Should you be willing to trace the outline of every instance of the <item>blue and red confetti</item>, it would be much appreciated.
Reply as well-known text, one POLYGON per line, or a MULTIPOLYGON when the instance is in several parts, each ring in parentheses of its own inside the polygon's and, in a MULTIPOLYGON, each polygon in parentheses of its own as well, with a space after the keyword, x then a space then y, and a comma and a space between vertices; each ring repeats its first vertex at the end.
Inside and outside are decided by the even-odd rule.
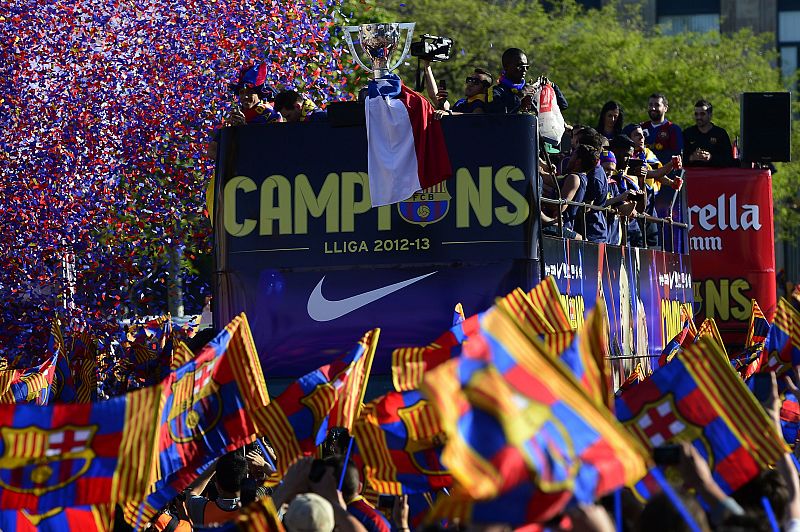
POLYGON ((68 328, 90 328, 94 334, 116 334, 120 318, 156 298, 153 287, 164 286, 167 256, 176 251, 188 259, 210 250, 204 193, 214 165, 205 152, 210 133, 232 106, 233 98, 226 87, 243 63, 267 62, 269 83, 276 87, 296 87, 318 103, 341 98, 350 64, 331 38, 338 1, 200 0, 18 0, 0 14, 0 180, 0 356, 25 366, 45 356, 51 318, 58 312, 68 328))

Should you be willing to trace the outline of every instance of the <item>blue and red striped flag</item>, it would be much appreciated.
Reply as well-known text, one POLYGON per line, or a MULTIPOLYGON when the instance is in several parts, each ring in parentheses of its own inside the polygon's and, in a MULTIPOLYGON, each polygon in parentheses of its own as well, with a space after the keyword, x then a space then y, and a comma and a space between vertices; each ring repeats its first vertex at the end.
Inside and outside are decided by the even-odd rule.
POLYGON ((265 431, 278 454, 277 475, 283 475, 294 460, 301 456, 315 453, 316 448, 326 439, 331 419, 338 417, 335 422, 348 423, 348 416, 333 413, 338 406, 350 401, 344 396, 344 392, 364 394, 360 387, 347 385, 351 377, 356 379, 364 376, 358 369, 364 356, 371 357, 374 352, 379 334, 379 328, 368 332, 361 338, 356 347, 344 356, 307 374, 291 384, 259 414, 266 426, 265 431))
POLYGON ((444 439, 444 434, 433 409, 417 390, 404 392, 391 392, 365 405, 361 416, 355 424, 354 433, 363 462, 363 473, 366 480, 375 491, 386 494, 404 494, 429 492, 452 485, 452 478, 439 461, 444 439))
POLYGON ((715 341, 705 338, 682 351, 672 362, 655 372, 646 380, 619 397, 616 403, 616 416, 643 445, 650 449, 672 442, 690 441, 710 464, 715 481, 727 493, 733 492, 780 458, 786 449, 764 411, 735 372, 715 341))
POLYGON ((588 502, 637 480, 645 474, 646 454, 605 408, 599 408, 580 388, 580 384, 565 366, 555 361, 539 341, 524 334, 511 316, 496 309, 488 312, 481 321, 481 331, 466 343, 461 357, 444 364, 426 376, 422 390, 436 410, 447 437, 442 459, 456 481, 449 497, 438 497, 431 518, 460 518, 468 522, 505 522, 516 525, 550 519, 562 511, 569 501, 588 502))
POLYGON ((755 299, 751 299, 751 315, 748 327, 745 343, 745 347, 749 347, 764 342, 769 332, 770 324, 767 320, 760 307, 755 299))

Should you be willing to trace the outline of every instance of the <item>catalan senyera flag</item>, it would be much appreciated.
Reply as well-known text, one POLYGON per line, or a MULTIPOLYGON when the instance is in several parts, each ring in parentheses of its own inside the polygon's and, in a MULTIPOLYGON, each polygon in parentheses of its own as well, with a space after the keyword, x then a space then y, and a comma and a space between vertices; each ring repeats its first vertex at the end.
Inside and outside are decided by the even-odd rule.
POLYGON ((544 312, 539 308, 534 305, 528 295, 521 288, 517 288, 506 296, 497 299, 495 303, 498 307, 502 308, 509 314, 514 317, 521 326, 528 327, 538 335, 544 335, 558 332, 545 317, 544 312))
POLYGON ((613 392, 611 382, 611 378, 608 328, 606 324, 605 309, 605 304, 598 304, 591 310, 583 329, 580 333, 575 335, 573 342, 565 351, 560 354, 560 358, 572 372, 586 394, 599 406, 613 409, 613 392))
POLYGON ((548 276, 528 293, 528 297, 532 303, 534 307, 540 311, 548 323, 553 327, 555 331, 570 331, 574 330, 561 294, 554 277, 548 276))
POLYGON ((695 337, 695 342, 704 337, 709 337, 718 343, 723 353, 728 356, 724 341, 722 338, 714 318, 706 318, 697 330, 695 337))
POLYGON ((58 532, 79 530, 83 532, 106 532, 112 529, 113 523, 114 509, 113 505, 100 505, 96 506, 88 506, 57 508, 43 515, 30 514, 24 510, 0 510, 0 530, 7 532, 58 532))
POLYGON ((392 353, 392 377, 395 390, 400 392, 418 389, 426 372, 454 357, 459 356, 463 342, 478 329, 479 315, 474 315, 456 324, 434 341, 426 346, 420 347, 406 347, 395 349, 392 353))
POLYGON ((800 365, 800 313, 784 298, 779 298, 775 316, 766 339, 760 365, 759 372, 775 372, 779 378, 794 366, 800 365))
POLYGON ((149 474, 155 439, 161 392, 160 388, 152 387, 143 389, 99 403, 34 405, 28 404, 0 405, 0 509, 24 509, 34 514, 44 514, 56 508, 105 504, 144 496, 150 484, 149 474))
POLYGON ((691 443, 709 463, 715 480, 725 492, 730 494, 780 458, 787 449, 761 406, 732 368, 727 358, 713 339, 703 338, 697 343, 686 348, 669 364, 655 372, 646 380, 619 397, 616 404, 616 416, 643 445, 650 449, 672 442, 686 441, 691 443))
POLYGON ((475 522, 506 522, 515 526, 549 519, 561 512, 569 501, 587 502, 640 479, 646 471, 646 452, 626 432, 605 407, 599 408, 580 388, 580 384, 565 366, 555 360, 538 340, 525 335, 509 314, 494 308, 481 321, 481 331, 466 343, 461 357, 447 362, 427 375, 422 390, 436 410, 448 439, 441 458, 456 480, 450 497, 439 497, 430 518, 456 517, 475 522))
POLYGON ((96 400, 97 392, 97 340, 86 330, 72 334, 72 342, 68 357, 70 364, 72 377, 75 388, 75 402, 86 403, 96 400))
POLYGON ((328 427, 343 427, 352 433, 353 426, 360 413, 372 365, 380 334, 380 329, 374 329, 365 334, 359 344, 358 350, 363 346, 363 353, 352 362, 348 375, 342 380, 329 414, 328 427))
POLYGON ((745 347, 749 347, 764 342, 769 332, 770 324, 767 320, 760 307, 755 299, 751 299, 752 309, 745 342, 745 347))
POLYGON ((162 507, 187 486, 217 458, 254 440, 265 429, 258 414, 270 403, 265 381, 246 317, 240 313, 218 335, 185 364, 169 375, 160 385, 163 401, 159 419, 158 443, 151 472, 152 481, 155 486, 142 504, 126 505, 125 516, 129 523, 150 519, 154 510, 162 507), (138 505, 135 513, 132 508, 138 505))
POLYGON ((379 493, 396 495, 427 492, 451 486, 452 478, 439 461, 444 439, 444 434, 433 409, 418 391, 391 392, 365 405, 361 416, 355 424, 353 434, 359 446, 359 452, 363 462, 363 475, 371 487, 379 493))
MULTIPOLYGON (((361 358, 374 350, 379 333, 377 329, 368 332, 363 336, 354 349, 344 356, 307 374, 291 384, 265 408, 258 412, 259 420, 265 427, 263 434, 267 434, 278 455, 276 467, 278 476, 282 476, 294 460, 300 456, 313 454, 318 446, 323 442, 327 434, 332 410, 340 401, 340 396, 346 391, 362 393, 357 386, 347 387, 347 381, 358 366, 361 358)), ((355 377, 360 377, 357 371, 355 377)))

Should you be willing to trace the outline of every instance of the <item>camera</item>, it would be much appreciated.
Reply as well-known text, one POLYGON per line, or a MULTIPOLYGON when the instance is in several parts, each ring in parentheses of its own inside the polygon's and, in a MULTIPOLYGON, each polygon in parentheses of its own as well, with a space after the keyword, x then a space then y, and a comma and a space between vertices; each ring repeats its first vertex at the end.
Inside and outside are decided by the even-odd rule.
POLYGON ((427 61, 440 62, 448 60, 450 57, 453 41, 449 38, 425 34, 420 37, 420 41, 412 43, 410 49, 411 55, 427 61))

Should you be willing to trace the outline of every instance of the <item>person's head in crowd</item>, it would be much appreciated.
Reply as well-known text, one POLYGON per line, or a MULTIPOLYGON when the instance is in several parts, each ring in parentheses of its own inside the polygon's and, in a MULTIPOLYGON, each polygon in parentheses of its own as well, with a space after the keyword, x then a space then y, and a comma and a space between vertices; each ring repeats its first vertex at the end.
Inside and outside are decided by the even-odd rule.
POLYGON ((276 96, 274 106, 276 111, 280 113, 283 118, 288 122, 299 122, 302 118, 303 97, 296 91, 292 90, 279 92, 276 96))
POLYGON ((529 67, 527 55, 521 49, 517 48, 508 48, 503 54, 501 60, 505 78, 514 83, 521 83, 524 79, 529 67))
MULTIPOLYGON (((352 461, 348 461, 341 489, 345 501, 348 502, 361 493, 362 485, 359 470, 352 461)), ((342 470, 344 465, 344 457, 340 455, 325 457, 325 466, 331 468, 335 478, 340 479, 342 474, 342 470)))
POLYGON ((666 114, 669 108, 668 100, 662 93, 652 93, 648 99, 648 114, 653 124, 661 124, 666 118, 666 114))
POLYGON ((627 136, 636 144, 635 148, 635 152, 639 152, 644 150, 645 146, 645 140, 646 136, 640 124, 629 124, 623 128, 622 133, 627 136))
POLYGON ((617 163, 616 158, 613 151, 607 150, 603 150, 600 155, 600 163, 607 175, 609 175, 616 171, 617 163))
POLYGON ((733 497, 748 513, 763 513, 762 497, 767 497, 777 518, 781 521, 788 507, 790 498, 789 489, 783 476, 777 470, 762 470, 757 476, 733 493, 733 497))
POLYGON ((592 170, 597 165, 599 158, 599 153, 597 149, 592 146, 584 144, 580 144, 575 149, 569 161, 568 170, 571 173, 586 173, 592 170))
POLYGON ((694 106, 694 118, 696 126, 702 131, 704 132, 711 128, 712 124, 712 117, 713 107, 711 103, 704 99, 699 99, 694 106))
MULTIPOLYGON (((637 532, 688 532, 692 530, 669 498, 663 492, 650 499, 640 515, 636 528, 637 532)), ((708 520, 703 510, 695 498, 682 494, 678 497, 701 531, 706 532, 710 531, 708 520)))
POLYGON ((615 101, 607 101, 601 109, 598 120, 597 131, 601 133, 608 138, 612 138, 616 135, 621 133, 624 122, 624 111, 621 105, 615 101))
POLYGON ((464 93, 466 98, 470 98, 482 94, 487 94, 489 88, 493 84, 494 80, 493 76, 487 71, 481 68, 476 67, 470 76, 466 77, 464 93))
POLYGON ((627 164, 628 160, 634 155, 634 149, 636 145, 627 135, 619 134, 613 138, 610 144, 610 149, 616 159, 616 165, 623 169, 627 164))
POLYGON ((266 82, 267 72, 267 68, 266 64, 262 63, 257 65, 249 65, 242 68, 239 73, 237 80, 228 84, 230 90, 238 96, 242 109, 250 109, 254 108, 262 101, 270 101, 274 98, 275 92, 266 82))
POLYGON ((603 148, 606 139, 593 128, 586 126, 578 132, 575 138, 578 144, 583 144, 591 146, 599 151, 603 148))
POLYGON ((335 524, 334 511, 330 502, 316 493, 303 493, 294 497, 289 505, 283 518, 283 524, 288 532, 332 532, 335 524))
POLYGON ((216 465, 216 471, 214 477, 215 485, 218 493, 221 497, 228 498, 240 497, 242 483, 247 475, 247 470, 248 466, 247 461, 241 451, 234 451, 222 456, 218 461, 216 465))

